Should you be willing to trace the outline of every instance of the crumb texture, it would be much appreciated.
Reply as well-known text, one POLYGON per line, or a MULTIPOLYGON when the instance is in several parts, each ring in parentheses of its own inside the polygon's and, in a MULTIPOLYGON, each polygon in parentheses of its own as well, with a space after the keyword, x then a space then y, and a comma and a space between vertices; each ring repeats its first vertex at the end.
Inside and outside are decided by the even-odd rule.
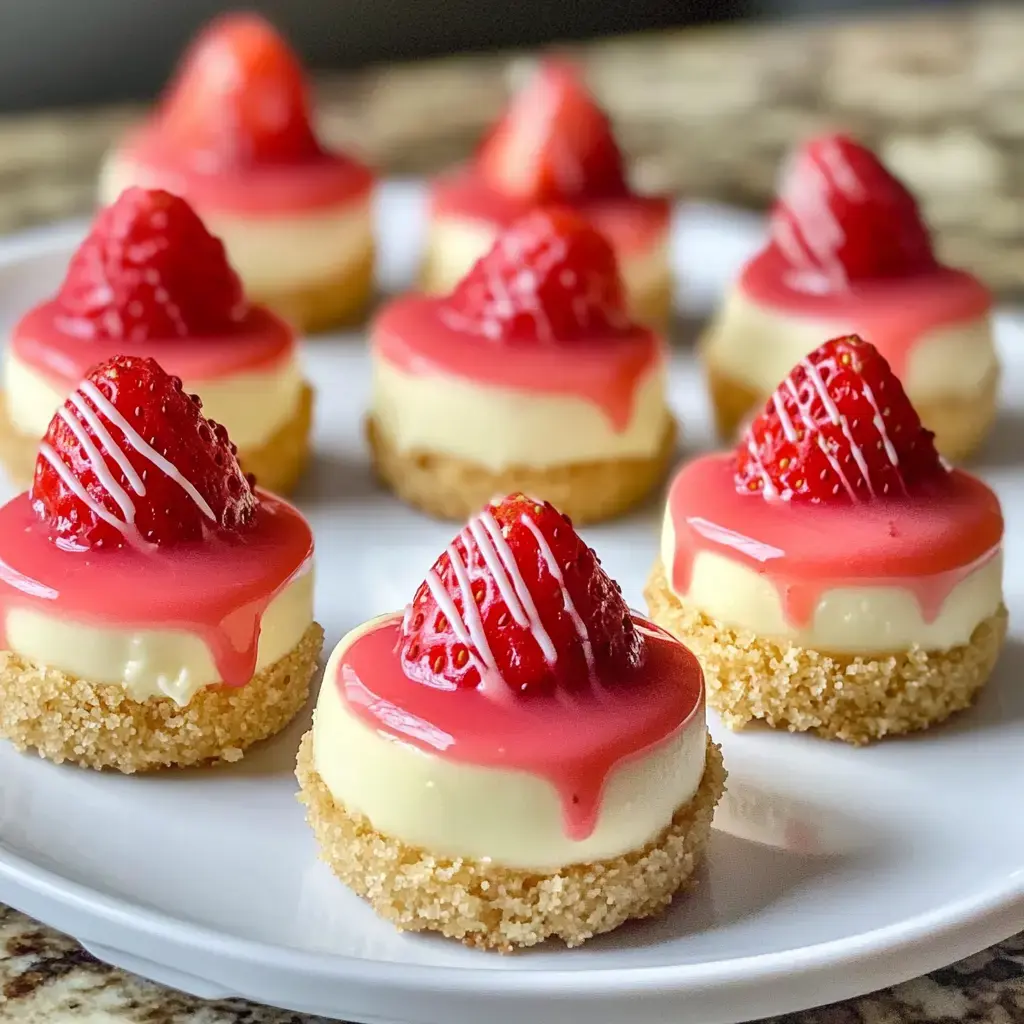
POLYGON ((316 333, 359 324, 364 320, 374 293, 374 275, 375 253, 371 248, 352 261, 339 268, 335 275, 323 280, 285 291, 264 289, 255 291, 250 289, 250 298, 267 306, 290 323, 301 333, 316 333))
POLYGON ((142 702, 131 701, 118 684, 97 684, 23 658, 13 652, 0 652, 0 732, 20 750, 31 748, 56 763, 68 761, 93 769, 112 768, 127 773, 171 767, 183 767, 211 761, 238 761, 249 746, 282 730, 305 704, 323 643, 323 629, 313 622, 294 649, 242 687, 209 687, 199 691, 184 708, 167 698, 151 698, 142 702))
POLYGON ((644 590, 652 619, 682 640, 697 655, 704 669, 708 702, 732 730, 760 719, 773 728, 806 731, 860 745, 889 736, 925 729, 970 706, 991 673, 1000 652, 1008 624, 1005 607, 977 627, 968 644, 939 653, 916 648, 895 654, 874 656, 832 655, 781 641, 767 640, 750 632, 732 629, 681 603, 669 587, 659 559, 644 590))
POLYGON ((657 454, 647 459, 616 459, 543 469, 516 466, 497 473, 468 461, 440 453, 399 451, 379 428, 371 414, 367 421, 367 434, 376 473, 384 483, 409 504, 439 518, 460 521, 468 518, 496 496, 521 491, 553 504, 578 524, 592 523, 616 517, 642 503, 665 477, 674 453, 676 427, 670 419, 657 454))
MULTIPOLYGON (((244 470, 255 475, 259 486, 274 493, 287 495, 295 488, 308 463, 310 452, 310 436, 314 398, 313 390, 308 383, 304 383, 298 404, 292 417, 282 424, 274 434, 258 447, 239 451, 239 460, 244 470)), ((16 431, 7 414, 2 391, 0 394, 0 457, 11 481, 18 487, 27 489, 32 483, 38 451, 39 439, 16 431)))
POLYGON ((380 915, 402 930, 440 932, 469 946, 508 953, 555 937, 573 947, 630 919, 646 918, 664 909, 687 882, 702 858, 707 843, 714 809, 724 789, 725 773, 719 748, 708 739, 706 768, 700 787, 691 801, 678 810, 667 830, 643 848, 610 860, 571 866, 552 873, 524 872, 475 860, 442 858, 376 831, 363 816, 350 813, 334 800, 314 768, 312 732, 304 736, 298 756, 296 773, 307 818, 317 838, 321 856, 338 878, 367 900, 380 915))
MULTIPOLYGON (((986 382, 978 394, 968 398, 956 396, 913 403, 924 425, 935 433, 935 443, 940 453, 951 462, 957 463, 968 459, 982 444, 991 430, 997 412, 999 376, 996 372, 986 382)), ((769 396, 760 394, 744 383, 734 380, 717 368, 706 357, 705 364, 708 386, 718 433, 724 440, 732 440, 749 414, 758 411, 769 396)))

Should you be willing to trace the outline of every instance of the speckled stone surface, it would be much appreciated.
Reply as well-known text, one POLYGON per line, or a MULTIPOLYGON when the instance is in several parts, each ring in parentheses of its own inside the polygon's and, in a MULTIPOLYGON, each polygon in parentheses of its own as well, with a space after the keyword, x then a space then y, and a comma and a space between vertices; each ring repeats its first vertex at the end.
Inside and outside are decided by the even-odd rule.
MULTIPOLYGON (((96 961, 71 940, 33 922, 12 910, 0 908, 0 1020, 29 1024, 237 1024, 318 1024, 324 1019, 271 1009, 236 1000, 207 1002, 172 992, 96 961)), ((770 1019, 778 1024, 945 1024, 952 1021, 1016 1024, 1024 1019, 1024 935, 931 975, 867 997, 814 1010, 770 1019)))
MULTIPOLYGON (((973 267, 1006 295, 1024 290, 1024 7, 981 7, 885 21, 702 31, 611 41, 581 48, 578 53, 595 89, 610 110, 642 184, 757 207, 768 200, 780 157, 795 138, 828 125, 850 128, 876 144, 917 189, 949 259, 973 267)), ((496 112, 527 58, 515 55, 465 58, 375 70, 320 84, 324 130, 330 138, 355 146, 388 173, 424 174, 465 156, 496 112)), ((73 941, 0 905, 0 1020, 42 1024, 312 1024, 317 1019, 232 1001, 207 1003, 162 988, 95 961, 73 941)), ((0 232, 86 211, 92 207, 96 169, 105 149, 140 113, 134 108, 0 118, 0 232)), ((784 1018, 789 1024, 913 1024, 959 1020, 1005 1024, 1024 1022, 1024 935, 941 971, 876 995, 784 1018)))

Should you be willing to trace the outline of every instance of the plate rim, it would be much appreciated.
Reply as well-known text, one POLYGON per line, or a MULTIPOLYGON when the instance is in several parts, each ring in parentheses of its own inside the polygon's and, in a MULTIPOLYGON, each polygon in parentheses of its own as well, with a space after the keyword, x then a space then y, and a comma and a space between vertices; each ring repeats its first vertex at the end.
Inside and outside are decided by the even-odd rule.
POLYGON ((721 986, 833 969, 849 962, 893 954, 921 945, 935 945, 984 928, 989 920, 997 930, 977 948, 1002 941, 1024 926, 1024 862, 1006 877, 1003 884, 900 921, 851 936, 784 950, 700 963, 615 967, 504 969, 486 965, 476 966, 426 965, 301 950, 219 932, 209 927, 148 908, 71 880, 0 845, 0 878, 52 902, 68 905, 111 926, 216 956, 228 954, 252 967, 291 968, 294 972, 337 981, 387 981, 391 987, 478 990, 511 994, 524 987, 520 981, 526 976, 546 993, 564 995, 594 994, 595 985, 602 992, 618 991, 633 980, 645 988, 668 982, 667 990, 678 991, 710 984, 721 986), (1014 930, 1001 935, 1003 918, 1020 919, 1014 930), (586 993, 575 983, 585 978, 586 993))
MULTIPOLYGON (((500 968, 482 961, 472 966, 427 965, 297 949, 226 933, 79 883, 12 851, 0 840, 0 899, 19 910, 25 893, 42 899, 48 914, 29 913, 52 927, 60 927, 61 908, 116 930, 118 942, 104 944, 128 953, 131 937, 144 937, 190 953, 230 959, 240 967, 289 972, 300 977, 368 987, 385 983, 392 991, 477 996, 569 996, 589 1002, 602 996, 653 993, 677 995, 713 987, 722 990, 761 982, 790 983, 795 997, 798 985, 828 973, 888 958, 872 967, 874 979, 870 984, 857 984, 854 995, 897 983, 928 971, 1001 941, 1024 928, 1024 861, 995 885, 990 885, 923 913, 853 935, 789 949, 693 963, 570 968, 500 968), (916 952, 910 972, 900 967, 901 953, 916 952)), ((5 268, 70 247, 88 227, 88 217, 75 217, 18 231, 0 238, 0 267, 5 268)), ((797 998, 791 1003, 774 991, 773 999, 764 994, 770 1013, 792 1012, 813 1004, 797 998)), ((216 983, 215 970, 203 978, 216 983)))

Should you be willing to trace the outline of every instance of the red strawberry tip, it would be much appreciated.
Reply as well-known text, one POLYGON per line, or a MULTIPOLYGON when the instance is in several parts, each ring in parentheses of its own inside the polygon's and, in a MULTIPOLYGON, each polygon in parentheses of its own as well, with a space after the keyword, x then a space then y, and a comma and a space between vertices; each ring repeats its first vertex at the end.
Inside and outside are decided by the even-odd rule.
POLYGON ((544 345, 602 338, 631 330, 633 326, 627 313, 625 291, 615 252, 605 237, 576 212, 564 207, 543 207, 529 213, 502 232, 488 253, 481 257, 441 305, 442 317, 449 326, 494 342, 540 344, 544 345))
POLYGON ((935 449, 933 433, 925 428, 889 364, 874 346, 855 335, 831 339, 799 362, 744 431, 736 450, 736 487, 742 493, 759 495, 768 500, 794 500, 833 504, 856 504, 918 492, 945 478, 948 472, 935 449))
POLYGON ((252 482, 239 467, 236 450, 223 426, 203 417, 199 397, 185 394, 180 378, 169 375, 151 358, 117 356, 94 368, 53 417, 41 444, 29 497, 37 516, 49 525, 53 540, 91 548, 164 545, 201 540, 212 532, 236 533, 246 530, 254 521, 259 501, 252 482))
POLYGON ((436 562, 404 614, 398 653, 409 679, 445 689, 476 688, 505 695, 533 696, 582 691, 593 685, 620 682, 643 663, 645 647, 617 585, 606 575, 593 551, 583 542, 568 519, 549 504, 518 493, 490 503, 464 527, 436 562))

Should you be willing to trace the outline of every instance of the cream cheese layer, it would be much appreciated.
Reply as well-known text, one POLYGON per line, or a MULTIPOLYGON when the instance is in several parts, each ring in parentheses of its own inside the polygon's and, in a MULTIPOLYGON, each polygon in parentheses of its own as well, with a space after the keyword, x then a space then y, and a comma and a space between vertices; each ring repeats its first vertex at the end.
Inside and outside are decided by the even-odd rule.
MULTIPOLYGON (((595 823, 585 838, 570 838, 565 829, 563 800, 551 780, 518 768, 474 764, 399 738, 387 729, 370 727, 344 695, 344 678, 338 674, 353 644, 387 623, 387 618, 365 624, 343 639, 330 658, 317 704, 313 728, 315 768, 334 798, 350 811, 364 815, 379 832, 442 856, 474 858, 521 869, 552 870, 572 864, 612 858, 644 846, 669 824, 675 812, 693 797, 703 776, 707 736, 702 702, 666 739, 615 766, 604 782, 595 823)), ((457 702, 462 694, 447 694, 457 702)))

